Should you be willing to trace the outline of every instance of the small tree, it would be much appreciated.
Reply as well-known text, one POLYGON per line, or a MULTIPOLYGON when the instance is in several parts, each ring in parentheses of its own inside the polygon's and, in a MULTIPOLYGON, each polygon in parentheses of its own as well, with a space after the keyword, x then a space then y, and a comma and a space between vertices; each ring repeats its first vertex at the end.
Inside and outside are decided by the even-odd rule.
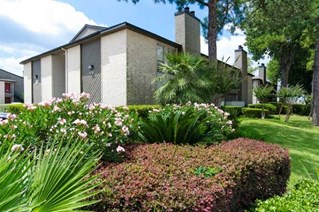
POLYGON ((238 89, 241 82, 242 82, 241 73, 240 71, 227 64, 227 60, 224 64, 224 62, 219 62, 212 67, 211 69, 213 72, 214 83, 213 92, 213 101, 216 105, 220 106, 222 101, 226 101, 225 98, 234 90, 238 89))
POLYGON ((265 114, 264 103, 266 103, 267 102, 269 97, 271 97, 273 90, 273 88, 269 86, 261 86, 254 88, 254 90, 253 90, 256 97, 262 106, 262 110, 261 117, 263 119, 265 118, 265 114))
POLYGON ((303 88, 299 85, 295 85, 295 86, 282 87, 277 93, 277 95, 282 103, 281 108, 279 112, 279 115, 281 112, 283 107, 286 106, 286 111, 285 122, 289 122, 288 121, 292 112, 293 106, 293 104, 297 102, 298 100, 299 99, 305 95, 305 92, 303 88))

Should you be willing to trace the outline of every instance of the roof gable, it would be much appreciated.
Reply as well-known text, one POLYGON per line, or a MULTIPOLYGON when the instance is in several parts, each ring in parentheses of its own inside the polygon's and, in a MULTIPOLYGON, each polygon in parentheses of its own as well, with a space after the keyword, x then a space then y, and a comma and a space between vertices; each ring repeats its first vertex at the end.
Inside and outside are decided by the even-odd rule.
POLYGON ((88 36, 92 34, 106 29, 106 27, 97 26, 85 24, 78 33, 74 36, 70 42, 71 43, 88 36))

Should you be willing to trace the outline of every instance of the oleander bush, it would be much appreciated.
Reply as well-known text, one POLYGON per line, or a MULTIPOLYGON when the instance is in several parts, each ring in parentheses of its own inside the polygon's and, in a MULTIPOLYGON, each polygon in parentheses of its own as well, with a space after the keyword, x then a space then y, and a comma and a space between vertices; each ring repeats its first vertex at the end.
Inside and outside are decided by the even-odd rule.
POLYGON ((41 146, 41 141, 54 135, 69 135, 74 134, 83 139, 89 140, 94 144, 92 151, 98 150, 103 152, 103 160, 121 160, 121 156, 115 151, 118 146, 125 144, 128 140, 129 136, 137 127, 134 114, 130 114, 127 108, 122 108, 121 112, 114 108, 101 104, 94 103, 87 106, 89 95, 83 92, 79 97, 69 94, 64 94, 64 98, 54 98, 36 105, 26 104, 24 108, 19 115, 12 114, 8 114, 7 120, 0 121, 0 139, 5 139, 12 140, 12 142, 22 144, 33 149, 41 146))
POLYGON ((276 196, 270 199, 263 201, 258 201, 256 207, 251 211, 262 212, 266 212, 289 211, 310 211, 312 212, 319 211, 319 182, 314 180, 308 179, 304 179, 295 184, 293 189, 292 189, 282 196, 276 196))
MULTIPOLYGON (((242 111, 243 115, 247 116, 245 117, 254 118, 261 118, 262 116, 262 109, 258 108, 251 108, 247 107, 249 108, 242 108, 242 111)), ((269 113, 267 109, 264 109, 264 111, 266 115, 266 117, 267 117, 269 113)))
POLYGON ((293 113, 299 115, 308 116, 310 113, 311 107, 310 105, 302 104, 293 104, 292 109, 293 109, 293 113))
POLYGON ((98 211, 240 211, 248 207, 257 199, 263 199, 282 194, 286 191, 286 186, 290 171, 289 152, 278 145, 264 143, 259 141, 247 139, 237 139, 232 141, 209 147, 199 146, 164 144, 148 144, 127 146, 125 154, 128 160, 119 164, 112 163, 100 168, 97 172, 101 172, 104 192, 95 198, 102 200, 91 209, 98 211))
POLYGON ((213 143, 219 142, 227 138, 234 130, 232 127, 232 121, 228 119, 229 113, 223 111, 212 104, 193 104, 189 103, 185 105, 167 105, 159 109, 153 109, 149 114, 148 118, 142 120, 139 135, 142 140, 149 143, 158 142, 168 142, 176 144, 194 144, 201 141, 213 143))
POLYGON ((132 112, 136 112, 138 115, 138 117, 143 118, 147 118, 150 111, 152 111, 154 109, 159 109, 162 107, 159 105, 128 105, 127 108, 132 112))
MULTIPOLYGON (((268 103, 264 103, 263 106, 264 104, 264 109, 268 110, 269 114, 276 114, 276 110, 277 110, 276 106, 275 106, 272 104, 268 103)), ((250 108, 261 108, 263 107, 262 104, 250 104, 247 106, 250 108)))

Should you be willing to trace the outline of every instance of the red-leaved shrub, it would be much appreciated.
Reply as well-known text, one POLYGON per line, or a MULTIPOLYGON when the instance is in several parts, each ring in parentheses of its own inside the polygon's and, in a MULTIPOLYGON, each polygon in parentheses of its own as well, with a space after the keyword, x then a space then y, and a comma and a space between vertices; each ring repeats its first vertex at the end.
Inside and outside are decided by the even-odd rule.
POLYGON ((223 211, 240 211, 247 207, 257 199, 263 199, 285 192, 290 172, 290 163, 288 151, 277 145, 269 144, 254 140, 246 139, 237 139, 232 141, 208 148, 201 146, 178 146, 170 144, 150 144, 131 146, 126 148, 127 161, 120 164, 109 164, 99 169, 102 174, 104 193, 97 197, 102 200, 92 209, 99 211, 223 211), (222 171, 211 177, 206 177, 202 175, 196 175, 195 171, 198 167, 217 168, 222 171))

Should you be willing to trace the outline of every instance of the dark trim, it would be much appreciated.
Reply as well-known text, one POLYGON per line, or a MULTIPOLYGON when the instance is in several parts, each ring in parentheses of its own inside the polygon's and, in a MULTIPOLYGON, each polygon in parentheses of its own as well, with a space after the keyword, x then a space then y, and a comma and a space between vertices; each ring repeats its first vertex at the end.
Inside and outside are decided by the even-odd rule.
POLYGON ((87 28, 89 28, 96 29, 100 32, 108 28, 104 27, 98 26, 93 25, 85 24, 80 30, 71 40, 69 43, 70 43, 74 42, 79 35, 87 28))
POLYGON ((246 74, 249 75, 253 77, 256 75, 249 73, 246 74))
POLYGON ((1 69, 0 70, 1 71, 2 71, 15 76, 17 77, 21 77, 19 78, 23 79, 23 76, 20 76, 5 70, 1 69))
POLYGON ((169 40, 165 38, 148 31, 131 24, 126 22, 107 28, 104 30, 93 33, 85 37, 75 41, 58 47, 43 53, 30 58, 20 62, 20 64, 25 64, 29 62, 40 58, 54 53, 62 49, 63 48, 70 48, 77 45, 82 43, 91 39, 96 39, 106 35, 114 33, 122 30, 127 29, 131 30, 162 42, 179 49, 182 49, 182 46, 179 44, 169 40))

